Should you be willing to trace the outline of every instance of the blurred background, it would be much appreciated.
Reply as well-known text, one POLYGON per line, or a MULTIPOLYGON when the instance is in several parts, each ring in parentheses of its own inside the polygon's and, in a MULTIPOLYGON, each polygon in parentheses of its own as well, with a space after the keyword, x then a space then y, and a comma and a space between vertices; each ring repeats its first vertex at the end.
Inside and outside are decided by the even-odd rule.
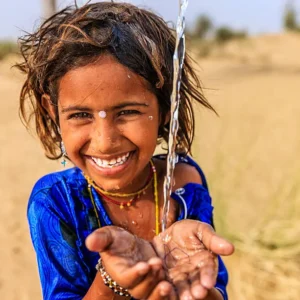
MULTIPOLYGON (((298 300, 300 293, 300 162, 299 158, 300 148, 300 103, 299 99, 300 73, 300 1, 268 0, 261 1, 257 0, 247 1, 190 0, 187 15, 187 47, 194 59, 203 87, 204 93, 217 112, 218 116, 202 108, 196 107, 196 135, 193 154, 206 173, 214 203, 216 230, 236 244, 236 253, 225 260, 230 273, 229 291, 231 300, 298 300)), ((41 295, 34 252, 30 240, 26 218, 27 201, 33 185, 37 179, 48 172, 60 170, 61 164, 46 159, 37 139, 26 132, 18 117, 18 96, 24 78, 10 67, 19 60, 16 39, 26 31, 32 32, 51 11, 53 0, 1 0, 0 25, 0 112, 1 116, 0 153, 0 192, 2 197, 0 213, 0 238, 2 245, 0 249, 0 298, 12 300, 41 299, 41 295)), ((174 0, 127 1, 151 9, 175 25, 178 12, 178 1, 174 0)), ((61 9, 74 1, 56 1, 55 9, 61 9)), ((77 1, 79 6, 86 1, 77 1)))

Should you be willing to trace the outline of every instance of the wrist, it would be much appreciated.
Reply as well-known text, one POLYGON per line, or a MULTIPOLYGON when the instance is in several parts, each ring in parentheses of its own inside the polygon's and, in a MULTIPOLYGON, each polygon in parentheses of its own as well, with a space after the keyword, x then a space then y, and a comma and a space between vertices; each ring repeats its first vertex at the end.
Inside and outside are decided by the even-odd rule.
POLYGON ((115 295, 113 291, 108 287, 104 284, 103 280, 100 273, 98 272, 97 272, 94 280, 83 300, 109 300, 113 299, 114 295, 115 295))

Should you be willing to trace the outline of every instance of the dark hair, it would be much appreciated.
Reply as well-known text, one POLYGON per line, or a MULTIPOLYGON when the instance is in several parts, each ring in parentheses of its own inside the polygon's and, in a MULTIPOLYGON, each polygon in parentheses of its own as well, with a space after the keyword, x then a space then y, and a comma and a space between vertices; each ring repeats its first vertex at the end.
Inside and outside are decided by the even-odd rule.
MULTIPOLYGON (((21 51, 24 61, 16 66, 27 75, 26 80, 22 88, 20 98, 20 116, 28 129, 32 118, 35 122, 35 130, 44 147, 46 156, 52 159, 56 159, 62 156, 59 146, 61 140, 56 121, 52 120, 42 105, 42 95, 48 94, 53 105, 57 105, 59 80, 70 70, 95 62, 99 56, 105 53, 111 54, 122 64, 144 78, 150 85, 152 90, 157 97, 160 109, 161 120, 165 120, 166 115, 170 112, 170 98, 172 90, 173 70, 173 55, 175 48, 175 38, 173 32, 161 18, 151 12, 126 3, 101 2, 85 5, 80 8, 71 6, 57 13, 44 22, 36 32, 25 36, 19 39, 21 51), (26 108, 30 103, 30 110, 26 108)), ((194 135, 194 114, 192 104, 192 99, 208 108, 213 109, 202 94, 199 81, 192 67, 190 58, 186 55, 182 76, 180 95, 181 103, 179 111, 179 127, 177 139, 177 151, 189 153, 194 135)), ((159 137, 168 143, 169 125, 160 124, 159 137)))

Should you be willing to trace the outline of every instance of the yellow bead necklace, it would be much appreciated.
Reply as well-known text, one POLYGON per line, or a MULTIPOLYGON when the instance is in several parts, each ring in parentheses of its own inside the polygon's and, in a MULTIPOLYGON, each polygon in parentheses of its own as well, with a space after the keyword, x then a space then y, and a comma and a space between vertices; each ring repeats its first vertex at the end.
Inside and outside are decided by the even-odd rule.
MULTIPOLYGON (((83 176, 87 179, 88 186, 88 190, 91 202, 92 202, 93 207, 96 217, 99 228, 101 227, 100 219, 97 210, 94 198, 92 192, 91 187, 93 187, 101 193, 105 195, 107 195, 117 197, 131 197, 138 196, 146 190, 150 185, 152 181, 151 179, 148 184, 145 187, 138 191, 134 193, 125 194, 119 193, 111 193, 103 190, 95 184, 92 180, 92 179, 85 175, 83 176)), ((154 191, 155 211, 155 232, 157 236, 160 232, 159 227, 159 206, 158 189, 158 185, 156 169, 154 164, 152 160, 150 160, 150 162, 153 172, 153 187, 154 191)))

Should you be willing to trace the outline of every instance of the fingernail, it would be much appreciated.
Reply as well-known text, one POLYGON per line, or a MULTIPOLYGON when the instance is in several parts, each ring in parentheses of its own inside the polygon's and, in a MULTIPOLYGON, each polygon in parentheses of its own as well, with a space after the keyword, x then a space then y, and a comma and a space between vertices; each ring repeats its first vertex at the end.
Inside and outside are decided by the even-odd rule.
POLYGON ((208 288, 212 288, 214 284, 213 285, 213 280, 211 276, 207 274, 206 274, 202 276, 201 281, 202 286, 205 286, 203 287, 210 289, 208 288))
POLYGON ((203 295, 203 287, 199 286, 194 286, 192 289, 192 293, 194 297, 198 299, 199 298, 200 300, 203 295))
POLYGON ((168 295, 169 293, 168 289, 162 288, 160 290, 160 295, 164 297, 168 295))
POLYGON ((147 273, 149 269, 149 265, 147 263, 141 262, 140 264, 139 262, 137 266, 136 266, 138 270, 137 269, 138 273, 138 274, 143 275, 147 273))

